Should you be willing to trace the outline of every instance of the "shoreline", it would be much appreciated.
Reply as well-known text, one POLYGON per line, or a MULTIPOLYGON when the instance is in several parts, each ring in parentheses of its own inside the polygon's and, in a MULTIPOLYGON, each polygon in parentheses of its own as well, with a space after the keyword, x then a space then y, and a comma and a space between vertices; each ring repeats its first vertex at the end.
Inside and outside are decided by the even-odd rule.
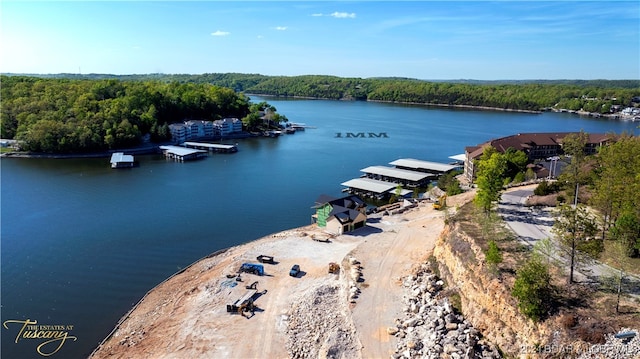
POLYGON ((237 251, 246 246, 257 245, 261 242, 266 242, 270 240, 275 240, 283 238, 281 235, 287 233, 313 231, 313 225, 305 225, 271 233, 256 239, 251 240, 243 243, 221 249, 204 256, 196 260, 167 277, 151 288, 118 320, 113 328, 99 343, 92 351, 88 357, 89 358, 93 357, 114 335, 132 315, 137 308, 151 295, 155 293, 161 287, 173 279, 198 265, 203 264, 206 260, 215 258, 229 252, 237 251))
MULTIPOLYGON (((138 147, 123 149, 117 149, 100 152, 84 153, 50 153, 28 152, 14 151, 16 152, 6 152, 0 153, 0 158, 34 158, 57 159, 93 158, 109 158, 113 153, 120 152, 124 152, 125 154, 138 155, 161 154, 160 146, 167 145, 176 145, 172 142, 166 142, 148 146, 150 145, 142 145, 138 147)), ((255 137, 248 133, 243 133, 233 136, 200 138, 199 141, 222 141, 255 137)))
MULTIPOLYGON (((520 113, 541 114, 543 111, 538 110, 507 109, 503 108, 486 106, 464 105, 433 103, 412 102, 396 101, 372 100, 368 99, 363 102, 384 103, 392 104, 415 105, 433 107, 451 108, 458 109, 465 109, 485 111, 515 112, 520 113)), ((287 96, 253 93, 245 93, 246 97, 251 95, 258 96, 278 98, 284 98, 312 100, 322 100, 345 101, 364 101, 355 99, 343 98, 338 99, 302 96, 287 96)))
POLYGON ((396 276, 408 275, 414 262, 424 260, 431 249, 444 226, 443 213, 432 209, 429 202, 401 214, 371 216, 367 226, 355 232, 333 237, 313 224, 284 230, 210 254, 180 270, 153 287, 130 309, 125 313, 110 332, 91 353, 90 358, 165 357, 169 356, 224 357, 258 357, 262 355, 286 358, 288 351, 302 350, 300 338, 307 338, 307 333, 303 335, 295 308, 301 306, 305 309, 297 313, 309 313, 318 307, 316 298, 322 298, 322 305, 329 305, 336 314, 315 324, 323 327, 329 322, 351 332, 350 353, 372 350, 371 344, 381 345, 380 350, 386 351, 389 342, 381 343, 373 339, 390 320, 396 309, 384 310, 377 322, 369 320, 368 306, 370 300, 384 300, 385 305, 397 305, 402 287, 396 286, 396 276), (368 284, 361 289, 370 293, 359 305, 360 300, 339 300, 330 305, 327 293, 335 293, 331 298, 345 298, 351 282, 349 264, 354 255, 365 264, 370 263, 376 269, 375 261, 384 260, 385 270, 364 273, 368 284), (257 312, 248 319, 225 312, 226 305, 236 300, 245 290, 244 285, 259 280, 258 289, 265 291, 256 298, 257 312), (262 254, 275 256, 276 264, 265 264, 266 276, 242 275, 243 281, 229 288, 228 274, 235 273, 241 262, 255 262, 256 256, 262 254), (231 339, 258 327, 263 328, 263 336, 251 344, 231 339), (328 262, 338 263, 342 266, 340 275, 326 274, 328 262), (288 275, 292 264, 299 264, 302 272, 296 279, 288 275), (314 239, 329 238, 328 244, 314 239), (433 228, 426 237, 424 227, 433 228), (352 312, 361 305, 364 312, 352 312))

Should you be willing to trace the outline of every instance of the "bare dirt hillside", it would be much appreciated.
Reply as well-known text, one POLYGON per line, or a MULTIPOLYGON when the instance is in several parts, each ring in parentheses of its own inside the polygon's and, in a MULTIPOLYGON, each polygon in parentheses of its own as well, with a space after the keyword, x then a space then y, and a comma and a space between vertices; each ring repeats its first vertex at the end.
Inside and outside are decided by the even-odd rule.
MULTIPOLYGON (((153 289, 125 318, 109 338, 92 354, 91 358, 284 358, 291 357, 376 358, 389 357, 395 350, 395 337, 387 334, 386 329, 391 326, 401 310, 403 293, 402 280, 415 264, 424 263, 444 225, 444 211, 435 211, 429 203, 423 202, 417 207, 399 214, 377 215, 370 218, 366 228, 322 242, 313 239, 325 239, 329 236, 312 225, 275 234, 247 244, 229 249, 223 253, 200 261, 153 289), (235 302, 247 291, 245 286, 258 281, 255 303, 258 308, 249 318, 226 312, 226 305, 235 302), (274 256, 276 264, 264 264, 265 276, 242 273, 242 283, 226 276, 235 274, 243 262, 257 263, 256 257, 261 254, 274 256), (341 271, 338 275, 328 273, 329 262, 340 263, 341 271), (300 264, 301 272, 297 278, 288 275, 293 264, 300 264)), ((454 210, 456 204, 470 200, 473 192, 448 198, 449 210, 454 210)))

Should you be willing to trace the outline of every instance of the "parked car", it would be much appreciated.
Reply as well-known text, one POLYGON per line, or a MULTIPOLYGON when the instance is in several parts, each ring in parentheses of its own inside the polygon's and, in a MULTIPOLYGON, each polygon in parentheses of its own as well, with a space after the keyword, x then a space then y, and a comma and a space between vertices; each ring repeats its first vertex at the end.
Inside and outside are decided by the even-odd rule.
POLYGON ((291 269, 289 275, 293 277, 297 277, 300 272, 300 266, 297 264, 295 264, 291 269))

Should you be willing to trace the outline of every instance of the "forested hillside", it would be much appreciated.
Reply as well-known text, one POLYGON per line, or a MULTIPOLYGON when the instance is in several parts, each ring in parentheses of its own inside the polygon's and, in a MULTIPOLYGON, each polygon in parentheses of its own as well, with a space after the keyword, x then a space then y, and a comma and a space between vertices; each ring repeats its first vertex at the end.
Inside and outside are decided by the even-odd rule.
POLYGON ((429 81, 401 78, 343 78, 332 76, 310 75, 293 77, 230 73, 212 73, 199 75, 171 75, 159 74, 137 75, 76 75, 72 74, 17 76, 1 76, 2 89, 1 137, 23 140, 23 149, 42 152, 88 152, 137 145, 145 134, 150 134, 152 141, 163 141, 169 137, 168 124, 190 118, 212 120, 230 116, 244 118, 249 127, 258 122, 256 113, 249 116, 252 109, 249 99, 242 93, 341 100, 359 100, 461 106, 473 106, 503 109, 537 111, 552 107, 608 114, 613 106, 639 106, 640 80, 594 80, 590 81, 570 80, 546 81, 429 81))
POLYGON ((58 75, 46 75, 53 77, 92 79, 114 78, 133 81, 146 80, 187 83, 205 83, 230 88, 237 92, 279 96, 305 97, 322 99, 363 100, 448 105, 476 106, 503 109, 537 111, 553 107, 576 111, 580 110, 605 114, 609 113, 612 105, 629 106, 633 97, 640 96, 640 80, 521 80, 485 81, 469 80, 429 81, 405 78, 345 78, 321 75, 289 76, 268 76, 256 74, 223 73, 210 73, 199 75, 175 74, 123 75, 125 76, 95 74, 85 75, 62 74, 58 75))
POLYGON ((243 118, 250 113, 250 104, 247 97, 231 89, 207 84, 147 81, 45 79, 33 77, 3 77, 1 92, 2 103, 1 122, 1 138, 14 138, 23 141, 22 148, 29 151, 59 153, 76 153, 97 151, 139 145, 143 135, 149 134, 152 141, 163 141, 170 138, 168 124, 192 118, 197 119, 215 120, 227 117, 243 118))

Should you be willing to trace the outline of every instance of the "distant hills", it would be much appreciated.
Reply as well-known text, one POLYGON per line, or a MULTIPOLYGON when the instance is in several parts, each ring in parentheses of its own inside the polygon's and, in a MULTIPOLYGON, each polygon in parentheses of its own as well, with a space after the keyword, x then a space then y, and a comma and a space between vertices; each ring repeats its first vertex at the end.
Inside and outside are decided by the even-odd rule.
MULTIPOLYGON (((325 75, 274 76, 263 75, 259 74, 227 73, 183 74, 167 74, 159 73, 122 75, 110 74, 77 74, 69 73, 47 74, 7 73, 2 73, 6 76, 25 76, 47 78, 82 79, 108 79, 131 80, 148 80, 190 82, 214 82, 219 81, 223 82, 230 79, 241 82, 246 81, 255 83, 272 78, 286 77, 291 78, 321 77, 341 79, 340 77, 325 75)), ((640 80, 618 80, 596 79, 592 80, 570 79, 564 79, 546 80, 542 79, 510 80, 506 79, 496 80, 452 79, 419 79, 403 77, 373 77, 369 78, 341 78, 345 79, 422 82, 465 84, 486 85, 512 84, 516 85, 529 84, 556 85, 573 85, 583 87, 616 88, 640 88, 640 80)))

